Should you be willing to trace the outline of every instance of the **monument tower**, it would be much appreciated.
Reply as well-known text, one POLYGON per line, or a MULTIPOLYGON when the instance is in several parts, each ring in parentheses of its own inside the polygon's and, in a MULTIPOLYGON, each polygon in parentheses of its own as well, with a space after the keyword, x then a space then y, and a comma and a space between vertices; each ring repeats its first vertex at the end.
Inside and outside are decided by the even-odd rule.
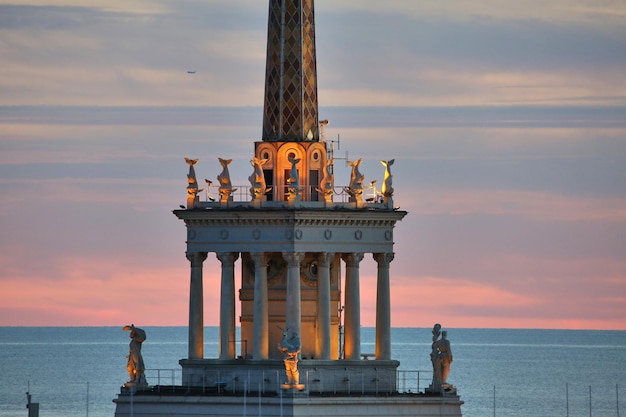
MULTIPOLYGON (((341 187, 335 184, 331 144, 319 139, 322 127, 328 122, 319 120, 318 109, 314 0, 270 0, 262 136, 255 142, 248 185, 232 185, 227 154, 218 158, 222 172, 217 176, 219 199, 202 201, 195 173, 198 160, 188 158, 187 207, 173 212, 186 225, 186 256, 190 263, 189 332, 188 358, 181 359, 183 395, 174 387, 166 402, 181 406, 168 408, 167 415, 189 415, 189 409, 211 416, 240 414, 241 402, 232 398, 259 395, 258 410, 250 413, 268 416, 299 415, 306 411, 310 415, 397 415, 426 416, 425 411, 450 407, 449 416, 460 416, 460 400, 455 395, 440 403, 437 398, 425 400, 398 395, 407 391, 398 386, 398 361, 392 359, 391 332, 390 266, 394 256, 394 227, 407 213, 394 207, 391 168, 394 159, 381 161, 385 167, 381 190, 372 199, 363 199, 363 176, 359 170, 361 159, 348 161, 352 172, 341 187), (360 262, 368 255, 377 263, 376 326, 375 352, 361 352, 360 262), (204 263, 210 255, 216 257, 221 268, 220 288, 210 289, 220 293, 218 350, 213 358, 204 353, 204 263), (372 396, 376 403, 385 403, 385 411, 376 411, 355 394, 372 396), (240 337, 236 332, 235 302, 240 302, 240 337), (235 263, 240 260, 240 289, 237 295, 235 263), (186 398, 191 392, 203 397, 192 406, 186 398), (387 413, 389 409, 404 410, 401 414, 387 413)), ((160 415, 159 401, 145 400, 144 415, 160 415)), ((117 417, 125 416, 129 403, 123 392, 117 399, 117 417)))
POLYGON ((222 265, 219 358, 225 360, 239 357, 256 360, 279 359, 283 356, 275 347, 281 340, 284 329, 301 337, 301 358, 327 360, 360 360, 360 320, 359 263, 368 252, 378 261, 379 288, 377 312, 377 360, 391 360, 390 335, 389 265, 393 258, 393 227, 406 213, 393 208, 391 192, 379 201, 364 204, 362 193, 363 178, 358 169, 359 161, 354 161, 351 184, 340 191, 346 197, 343 202, 337 201, 328 144, 319 140, 314 11, 313 0, 270 0, 268 28, 267 58, 262 140, 256 142, 246 201, 236 201, 227 170, 227 159, 220 158, 224 169, 220 177, 220 201, 212 203, 191 199, 186 210, 175 210, 176 216, 185 221, 188 233, 187 252, 191 265, 189 361, 183 362, 184 374, 193 379, 193 360, 203 359, 202 286, 202 267, 208 253, 214 252, 222 265), (241 351, 236 354, 235 321, 234 262, 241 258, 241 351), (341 282, 342 259, 345 265, 345 335, 340 342, 341 282))

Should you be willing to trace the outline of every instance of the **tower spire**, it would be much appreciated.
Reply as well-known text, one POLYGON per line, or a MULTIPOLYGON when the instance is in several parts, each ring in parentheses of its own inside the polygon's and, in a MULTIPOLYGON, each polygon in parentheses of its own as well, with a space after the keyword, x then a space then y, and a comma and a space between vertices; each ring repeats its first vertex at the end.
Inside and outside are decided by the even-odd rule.
POLYGON ((277 142, 319 141, 315 34, 314 11, 314 0, 269 0, 269 9, 264 108, 262 141, 277 142))

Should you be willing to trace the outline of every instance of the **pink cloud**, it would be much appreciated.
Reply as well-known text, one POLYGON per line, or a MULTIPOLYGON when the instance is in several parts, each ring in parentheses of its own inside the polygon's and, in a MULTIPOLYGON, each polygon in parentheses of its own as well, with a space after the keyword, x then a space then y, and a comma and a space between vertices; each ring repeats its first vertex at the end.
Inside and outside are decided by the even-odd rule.
POLYGON ((176 265, 150 265, 149 257, 110 258, 76 257, 61 258, 55 268, 56 277, 47 275, 3 277, 0 298, 2 309, 13 314, 2 314, 1 325, 116 325, 131 320, 148 324, 170 325, 186 323, 187 278, 184 271, 176 265))
MULTIPOLYGON (((65 257, 60 263, 59 277, 29 277, 3 278, 0 296, 0 325, 119 325, 128 321, 150 325, 186 325, 188 310, 188 264, 151 263, 149 257, 131 257, 115 260, 65 257)), ((444 322, 447 327, 614 329, 626 330, 626 298, 618 294, 598 298, 586 297, 589 293, 584 288, 578 293, 571 291, 561 299, 551 299, 540 288, 534 292, 465 279, 453 279, 441 277, 392 276, 392 325, 396 327, 427 327, 436 322, 444 322)), ((219 317, 219 264, 208 258, 205 265, 205 325, 218 325, 219 317)), ((375 326, 376 277, 363 270, 361 284, 362 326, 375 326)), ((617 280, 618 288, 623 288, 624 280, 617 280)))
MULTIPOLYGON (((620 330, 626 329, 626 304, 622 296, 608 297, 596 293, 593 288, 598 282, 580 286, 575 280, 563 288, 563 280, 554 280, 546 286, 557 285, 562 290, 546 288, 545 282, 551 279, 540 279, 516 285, 517 280, 513 280, 490 283, 463 279, 453 279, 442 277, 410 277, 402 276, 392 280, 393 325, 400 327, 424 327, 436 322, 445 321, 448 327, 527 328, 613 329, 620 330)), ((622 279, 613 287, 614 291, 623 291, 626 279, 622 279)))

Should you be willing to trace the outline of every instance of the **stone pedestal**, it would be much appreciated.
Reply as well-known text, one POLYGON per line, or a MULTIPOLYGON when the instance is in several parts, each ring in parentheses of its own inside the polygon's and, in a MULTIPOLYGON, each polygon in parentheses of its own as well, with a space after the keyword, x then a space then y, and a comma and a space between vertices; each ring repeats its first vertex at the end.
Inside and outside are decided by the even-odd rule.
MULTIPOLYGON (((336 394, 391 394, 398 391, 397 376, 398 361, 366 360, 302 360, 298 362, 299 383, 303 383, 308 391, 319 395, 336 394)), ((205 359, 201 360, 182 360, 182 387, 212 387, 221 382, 228 382, 224 389, 228 393, 241 394, 250 387, 267 392, 279 393, 285 380, 285 368, 283 360, 246 360, 242 359, 230 360, 205 359)))
POLYGON ((461 406, 463 402, 457 397, 440 397, 413 395, 385 396, 349 396, 337 395, 325 397, 308 395, 307 391, 285 390, 279 395, 265 396, 252 393, 248 396, 239 396, 227 395, 223 396, 207 395, 172 394, 165 392, 147 395, 136 394, 132 396, 128 395, 119 395, 114 401, 116 405, 115 417, 147 416, 154 417, 186 417, 190 416, 221 417, 226 416, 261 415, 265 417, 304 416, 324 417, 329 416, 356 417, 462 417, 461 406))
POLYGON ((143 381, 143 382, 136 383, 138 382, 128 382, 123 385, 123 388, 126 388, 128 391, 133 393, 137 391, 144 391, 149 389, 150 388, 147 382, 143 381))
POLYGON ((457 389, 452 384, 444 383, 442 384, 432 384, 427 388, 425 390, 426 393, 431 394, 439 394, 445 396, 457 396, 457 389))
POLYGON ((293 384, 285 383, 281 385, 281 388, 284 390, 295 390, 302 391, 305 389, 305 385, 303 384, 293 384))

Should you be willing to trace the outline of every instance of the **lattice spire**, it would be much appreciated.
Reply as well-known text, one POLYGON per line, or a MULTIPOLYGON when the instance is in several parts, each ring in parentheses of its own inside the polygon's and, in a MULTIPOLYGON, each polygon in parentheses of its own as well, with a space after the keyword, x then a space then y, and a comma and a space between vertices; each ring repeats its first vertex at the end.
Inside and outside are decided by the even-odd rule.
POLYGON ((314 7, 314 0, 269 0, 269 11, 264 109, 262 141, 319 141, 315 36, 314 7))

